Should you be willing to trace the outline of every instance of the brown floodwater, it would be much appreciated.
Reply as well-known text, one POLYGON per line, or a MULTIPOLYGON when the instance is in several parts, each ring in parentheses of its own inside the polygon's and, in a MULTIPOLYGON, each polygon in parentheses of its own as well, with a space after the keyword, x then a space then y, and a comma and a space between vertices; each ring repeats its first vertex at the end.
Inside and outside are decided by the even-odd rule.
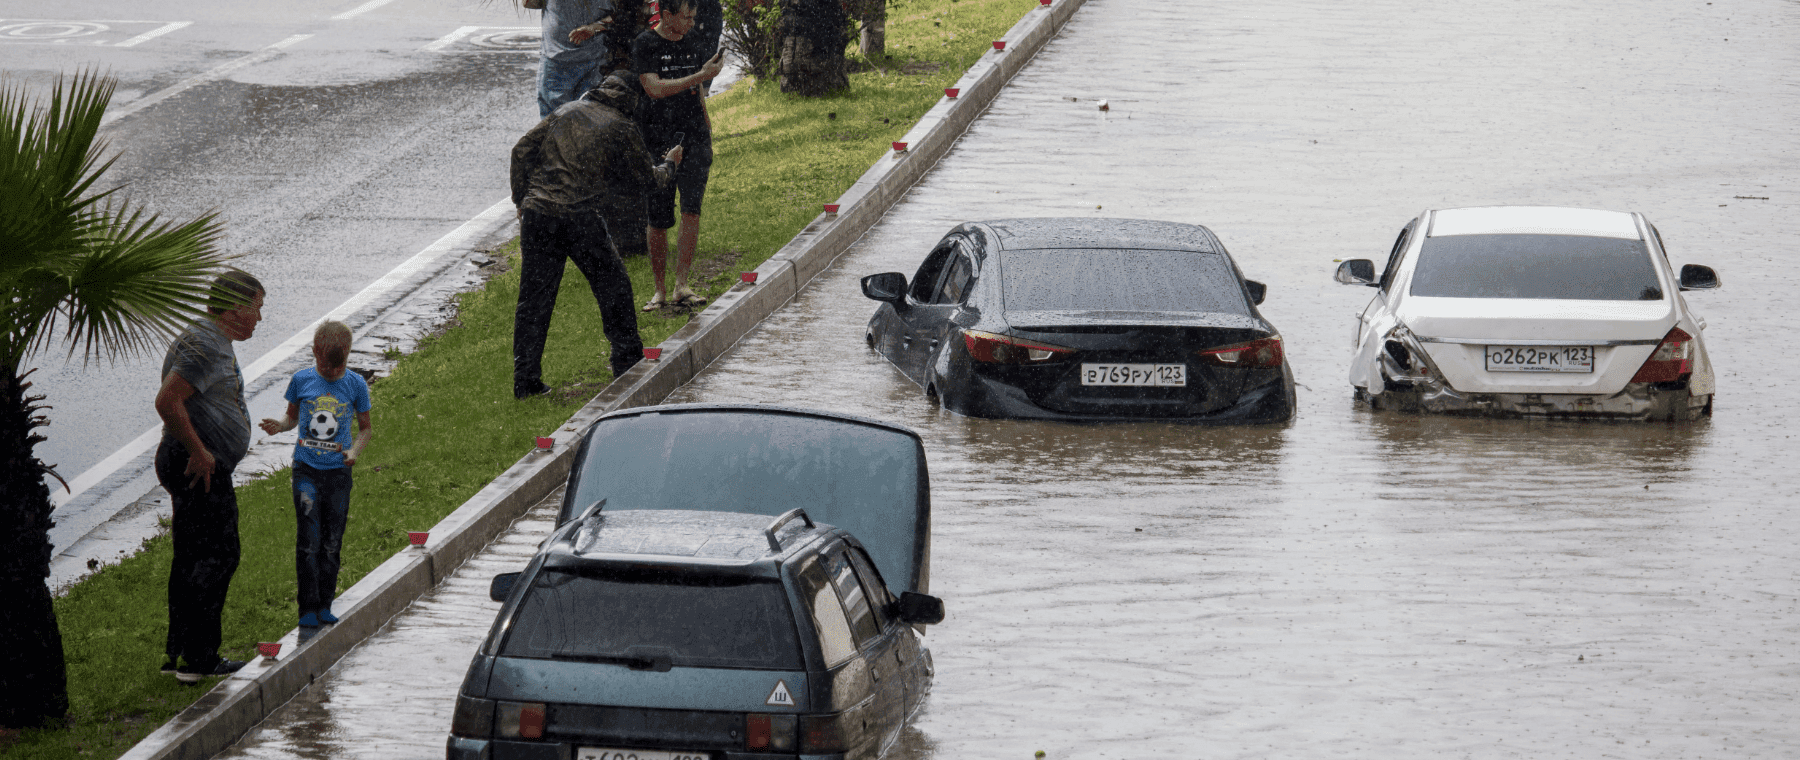
MULTIPOLYGON (((1139 3, 1092 0, 923 182, 805 292, 669 401, 763 401, 851 412, 909 425, 924 435, 933 473, 933 586, 949 613, 928 635, 938 670, 933 694, 902 740, 901 756, 923 758, 1328 757, 1788 758, 1800 750, 1800 562, 1796 425, 1800 362, 1792 334, 1800 203, 1800 4, 1793 2, 1391 2, 1139 3), (1208 224, 1250 277, 1270 285, 1263 313, 1282 330, 1299 385, 1300 413, 1290 425, 1240 428, 983 421, 945 413, 862 343, 874 304, 857 291, 861 275, 913 270, 934 240, 960 221, 1018 216, 1123 216, 1208 224), (1688 295, 1719 373, 1715 417, 1690 425, 1463 419, 1368 411, 1353 404, 1345 375, 1355 317, 1370 291, 1333 283, 1334 259, 1383 257, 1399 228, 1422 208, 1505 203, 1570 205, 1642 211, 1659 226, 1675 262, 1714 266, 1725 288, 1688 295)), ((455 688, 497 605, 485 599, 486 576, 517 566, 545 527, 538 520, 414 607, 231 753, 233 757, 440 757, 455 688)))

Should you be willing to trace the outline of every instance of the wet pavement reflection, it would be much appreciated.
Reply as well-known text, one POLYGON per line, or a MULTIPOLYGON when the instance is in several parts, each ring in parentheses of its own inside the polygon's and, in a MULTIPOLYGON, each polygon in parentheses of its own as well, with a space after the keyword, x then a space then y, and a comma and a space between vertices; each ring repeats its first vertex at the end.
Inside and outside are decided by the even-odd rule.
MULTIPOLYGON (((1771 0, 1724 6, 1638 2, 1148 4, 1092 0, 919 186, 805 292, 669 401, 770 402, 844 411, 907 424, 925 436, 934 485, 933 593, 945 599, 949 618, 928 633, 938 669, 933 693, 898 752, 916 758, 1287 757, 1787 757, 1800 742, 1790 712, 1800 693, 1800 560, 1793 391, 1800 366, 1786 322, 1800 161, 1790 127, 1800 120, 1800 7, 1771 0), (911 274, 937 237, 966 220, 1048 215, 1141 217, 1208 224, 1250 277, 1270 285, 1263 313, 1284 332, 1302 404, 1292 425, 1206 429, 1168 424, 1081 425, 968 419, 943 412, 862 343, 873 302, 859 295, 857 277, 887 270, 911 274), (1661 228, 1675 262, 1713 265, 1726 288, 1690 295, 1720 375, 1716 417, 1690 425, 1463 419, 1371 412, 1353 405, 1345 376, 1354 316, 1370 292, 1332 283, 1333 259, 1382 257, 1401 226, 1422 208, 1493 203, 1563 204, 1642 211, 1661 228)), ((442 740, 461 661, 427 699, 441 707, 393 757, 442 740)), ((391 717, 373 708, 331 724, 374 743, 391 717)), ((257 756, 313 756, 294 747, 257 756)))

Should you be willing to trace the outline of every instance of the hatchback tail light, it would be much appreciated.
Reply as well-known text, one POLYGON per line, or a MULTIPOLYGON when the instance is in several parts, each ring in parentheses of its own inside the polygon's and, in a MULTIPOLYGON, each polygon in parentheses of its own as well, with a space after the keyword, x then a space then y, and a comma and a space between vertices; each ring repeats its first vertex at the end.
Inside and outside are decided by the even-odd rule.
POLYGON ((1199 351, 1199 358, 1205 363, 1217 366, 1267 368, 1281 366, 1284 356, 1282 338, 1278 335, 1267 338, 1199 351))
POLYGON ((746 714, 745 739, 746 750, 793 752, 795 747, 796 719, 795 715, 773 714, 746 714))
POLYGON ((1666 382, 1677 381, 1691 372, 1695 349, 1693 337, 1676 326, 1668 332, 1651 355, 1632 378, 1630 382, 1666 382))
POLYGON ((801 716, 799 720, 800 736, 799 754, 826 754, 846 752, 849 748, 847 739, 848 733, 844 729, 843 722, 847 717, 847 713, 836 713, 827 715, 801 716))
POLYGON ((451 731, 454 735, 472 738, 489 738, 493 731, 493 721, 496 703, 491 700, 482 699, 459 695, 454 711, 451 731))
POLYGON ((495 735, 501 738, 539 739, 543 737, 546 717, 546 705, 542 703, 522 703, 501 701, 496 703, 494 727, 495 735))
POLYGON ((1068 358, 1074 355, 1074 349, 1021 339, 1010 336, 973 330, 964 330, 965 346, 971 357, 978 362, 1005 364, 1035 364, 1048 363, 1068 358))

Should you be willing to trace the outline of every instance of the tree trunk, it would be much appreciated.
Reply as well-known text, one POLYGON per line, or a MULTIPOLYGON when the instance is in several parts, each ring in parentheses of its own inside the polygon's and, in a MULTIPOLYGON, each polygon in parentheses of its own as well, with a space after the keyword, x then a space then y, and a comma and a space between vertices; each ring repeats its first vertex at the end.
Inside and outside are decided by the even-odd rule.
POLYGON ((778 31, 780 90, 814 98, 849 87, 847 64, 844 54, 848 17, 839 0, 783 0, 783 12, 778 31))
POLYGON ((856 0, 855 5, 860 28, 859 48, 864 56, 885 54, 885 40, 886 0, 856 0))
POLYGON ((32 451, 44 438, 31 432, 45 421, 33 417, 43 396, 25 396, 29 385, 9 361, 0 372, 0 725, 11 727, 35 726, 63 718, 69 705, 62 643, 47 582, 52 551, 48 535, 52 523, 48 489, 43 482, 43 469, 32 451))

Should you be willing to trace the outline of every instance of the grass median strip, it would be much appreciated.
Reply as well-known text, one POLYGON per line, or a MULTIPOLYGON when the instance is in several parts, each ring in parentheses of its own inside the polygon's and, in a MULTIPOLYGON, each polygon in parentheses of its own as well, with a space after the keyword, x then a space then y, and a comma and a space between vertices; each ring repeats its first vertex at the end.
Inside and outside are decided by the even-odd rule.
MULTIPOLYGON (((558 392, 521 402, 511 397, 512 312, 518 292, 517 241, 493 252, 497 270, 482 289, 458 296, 457 319, 400 361, 392 375, 373 384, 375 440, 357 468, 339 586, 346 589, 407 544, 406 530, 426 530, 532 449, 535 436, 549 433, 611 379, 597 310, 577 269, 567 269, 543 361, 545 378, 558 392)), ((1034 0, 900 0, 889 5, 887 56, 854 57, 849 91, 813 100, 781 94, 772 82, 742 84, 709 100, 716 153, 694 268, 693 288, 713 299, 778 250, 887 151, 1009 27, 1039 4, 1034 0)), ((0 750, 9 756, 41 758, 115 758, 206 692, 158 673, 166 630, 166 587, 172 548, 166 535, 147 541, 142 552, 77 584, 55 604, 66 651, 72 708, 67 726, 0 736, 0 750)), ((277 639, 295 626, 294 520, 287 469, 239 488, 242 557, 226 606, 223 655, 251 660, 255 641, 277 639)), ((692 311, 667 307, 638 319, 646 345, 654 346, 686 323, 692 311)), ((648 261, 626 261, 640 304, 652 291, 648 261)), ((280 409, 252 410, 253 416, 278 416, 280 409)))

